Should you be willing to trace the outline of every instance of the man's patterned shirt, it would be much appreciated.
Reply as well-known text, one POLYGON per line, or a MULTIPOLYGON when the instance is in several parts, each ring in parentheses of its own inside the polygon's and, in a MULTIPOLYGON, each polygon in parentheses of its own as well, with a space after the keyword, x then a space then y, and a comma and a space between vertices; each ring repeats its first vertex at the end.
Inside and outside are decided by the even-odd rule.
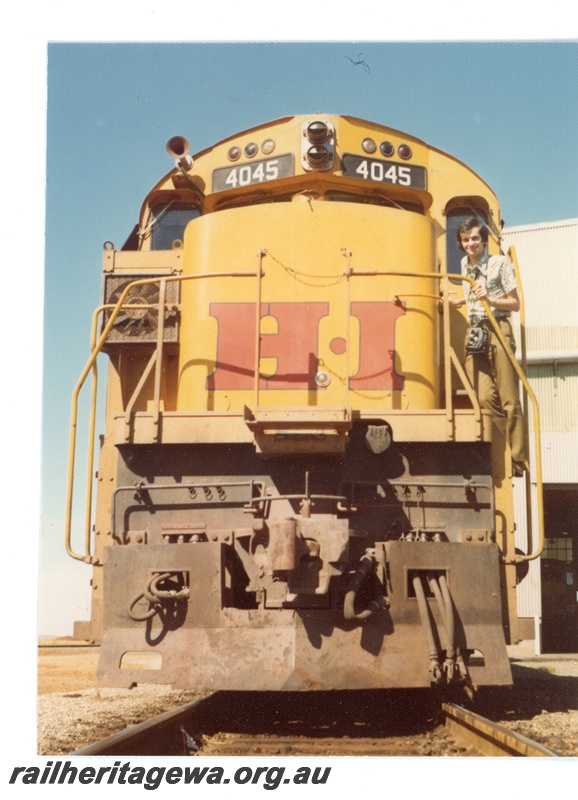
MULTIPOLYGON (((509 258, 503 255, 489 256, 487 250, 475 266, 470 266, 467 255, 462 259, 461 264, 462 275, 470 277, 486 286, 489 301, 494 300, 501 297, 518 288, 513 265, 509 258)), ((464 292, 470 320, 487 316, 482 302, 474 297, 470 284, 464 281, 464 292)), ((500 311, 492 309, 496 318, 503 318, 511 316, 509 311, 500 311)))

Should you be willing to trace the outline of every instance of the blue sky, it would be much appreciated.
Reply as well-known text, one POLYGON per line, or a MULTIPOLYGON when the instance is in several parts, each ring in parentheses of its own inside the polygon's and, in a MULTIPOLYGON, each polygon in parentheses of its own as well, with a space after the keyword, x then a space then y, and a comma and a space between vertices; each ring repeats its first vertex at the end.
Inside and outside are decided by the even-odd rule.
MULTIPOLYGON (((88 356, 90 315, 100 299, 102 243, 110 239, 119 248, 134 225, 145 193, 174 165, 165 152, 165 143, 175 133, 187 136, 195 152, 242 129, 289 114, 312 113, 342 113, 369 119, 410 133, 466 162, 490 184, 501 199, 503 217, 508 225, 529 224, 578 216, 577 112, 578 45, 540 42, 353 43, 343 41, 296 43, 54 43, 48 46, 48 74, 43 452, 43 484, 40 633, 70 634, 73 619, 88 617, 89 568, 65 557, 62 544, 71 392, 88 356)), ((82 495, 85 467, 80 459, 75 528, 82 535, 82 495)), ((84 428, 79 427, 79 443, 83 454, 84 428)))

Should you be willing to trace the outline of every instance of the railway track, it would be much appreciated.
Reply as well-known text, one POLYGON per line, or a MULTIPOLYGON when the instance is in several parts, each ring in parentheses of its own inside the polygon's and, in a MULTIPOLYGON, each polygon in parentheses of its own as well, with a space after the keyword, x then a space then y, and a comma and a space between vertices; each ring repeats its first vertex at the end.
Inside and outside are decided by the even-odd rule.
POLYGON ((552 757, 560 755, 545 746, 475 713, 452 703, 443 703, 442 708, 443 724, 445 729, 462 741, 469 743, 478 754, 483 756, 552 757))
POLYGON ((559 754, 492 721, 452 703, 444 703, 433 713, 425 712, 419 704, 402 709, 393 704, 377 705, 362 692, 358 715, 348 702, 336 708, 342 698, 326 693, 325 697, 281 694, 264 699, 257 693, 225 693, 220 692, 196 700, 75 751, 72 755, 149 756, 189 755, 212 756, 368 756, 486 756, 551 757, 559 754))

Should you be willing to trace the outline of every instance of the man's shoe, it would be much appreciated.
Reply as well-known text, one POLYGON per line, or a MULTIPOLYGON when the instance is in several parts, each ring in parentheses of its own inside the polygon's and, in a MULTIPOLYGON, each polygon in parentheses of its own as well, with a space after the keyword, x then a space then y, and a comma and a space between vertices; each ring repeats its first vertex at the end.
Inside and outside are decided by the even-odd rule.
POLYGON ((528 468, 525 462, 521 461, 512 461, 512 471, 513 477, 523 477, 528 468))

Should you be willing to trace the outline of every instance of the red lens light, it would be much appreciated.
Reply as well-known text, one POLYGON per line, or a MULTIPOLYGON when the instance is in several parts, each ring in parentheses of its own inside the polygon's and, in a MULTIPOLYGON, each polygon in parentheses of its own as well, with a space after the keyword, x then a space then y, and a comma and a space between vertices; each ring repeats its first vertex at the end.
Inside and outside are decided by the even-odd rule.
POLYGON ((229 150, 227 154, 228 159, 231 161, 235 161, 239 159, 241 155, 241 150, 238 146, 234 146, 229 149, 229 150))
POLYGON ((398 154, 402 159, 406 160, 412 158, 412 151, 408 144, 401 144, 398 148, 398 154))

